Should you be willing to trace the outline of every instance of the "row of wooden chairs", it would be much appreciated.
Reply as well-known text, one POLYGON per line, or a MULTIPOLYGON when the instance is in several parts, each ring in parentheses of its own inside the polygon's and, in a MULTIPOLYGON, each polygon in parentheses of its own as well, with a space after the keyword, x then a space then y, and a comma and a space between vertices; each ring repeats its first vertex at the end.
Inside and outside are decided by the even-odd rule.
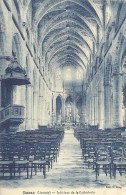
POLYGON ((82 155, 84 159, 84 163, 85 163, 90 167, 94 169, 96 173, 96 179, 98 175, 99 177, 99 171, 101 170, 105 172, 106 176, 108 172, 112 176, 115 176, 116 174, 117 169, 121 175, 123 173, 121 172, 126 172, 126 138, 121 137, 121 132, 119 128, 119 130, 108 131, 93 130, 89 129, 83 129, 85 130, 79 129, 75 129, 74 134, 76 138, 80 141, 80 146, 82 150, 82 155))
POLYGON ((8 178, 13 178, 17 176, 24 176, 24 174, 26 178, 32 178, 32 176, 38 172, 38 171, 43 173, 45 179, 47 170, 49 171, 50 168, 52 168, 53 162, 56 162, 58 157, 60 148, 60 144, 63 139, 64 135, 64 131, 62 130, 56 130, 52 132, 49 128, 46 132, 38 130, 34 131, 30 131, 18 132, 14 134, 7 134, 9 135, 4 134, 1 136, 0 143, 0 169, 1 179, 5 178, 5 176, 8 178))

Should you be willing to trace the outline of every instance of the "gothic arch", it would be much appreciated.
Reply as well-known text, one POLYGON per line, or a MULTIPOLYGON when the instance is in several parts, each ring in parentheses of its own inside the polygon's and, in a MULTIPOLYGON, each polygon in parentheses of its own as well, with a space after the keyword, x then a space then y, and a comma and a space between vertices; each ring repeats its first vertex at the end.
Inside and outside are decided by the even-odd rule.
POLYGON ((68 94, 65 100, 65 121, 69 123, 73 122, 74 118, 74 100, 72 96, 72 95, 69 94, 69 96, 68 94))
POLYGON ((73 102, 73 98, 72 95, 67 95, 65 102, 65 103, 69 102, 73 102))
POLYGON ((61 95, 58 95, 56 99, 56 119, 57 123, 61 123, 61 119, 62 109, 62 99, 61 95))
POLYGON ((56 98, 60 97, 61 101, 63 101, 62 95, 60 94, 58 94, 56 98))

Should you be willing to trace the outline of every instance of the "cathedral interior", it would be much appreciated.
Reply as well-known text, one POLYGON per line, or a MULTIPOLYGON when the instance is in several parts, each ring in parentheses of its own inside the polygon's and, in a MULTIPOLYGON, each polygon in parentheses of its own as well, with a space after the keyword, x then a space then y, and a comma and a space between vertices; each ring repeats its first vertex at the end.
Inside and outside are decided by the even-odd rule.
MULTIPOLYGON (((6 177, 11 179, 21 175, 31 178, 41 170, 46 179, 46 173, 52 168, 54 160, 57 163, 60 152, 60 147, 68 137, 68 152, 69 150, 69 139, 73 139, 71 143, 74 149, 77 139, 80 143, 80 148, 76 151, 81 151, 84 163, 88 163, 88 168, 96 171, 96 179, 99 175, 100 169, 112 177, 119 173, 121 176, 126 170, 126 64, 126 0, 0 0, 0 137, 0 178, 6 177), (71 138, 68 136, 75 136, 71 138)), ((123 175, 126 179, 126 174, 123 175)))

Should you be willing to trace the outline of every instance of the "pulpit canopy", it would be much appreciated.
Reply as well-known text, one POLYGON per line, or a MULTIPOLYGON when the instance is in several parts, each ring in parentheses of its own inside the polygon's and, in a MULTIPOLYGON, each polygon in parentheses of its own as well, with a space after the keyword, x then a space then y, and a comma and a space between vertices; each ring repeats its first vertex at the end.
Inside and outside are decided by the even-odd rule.
POLYGON ((25 69, 24 70, 18 62, 16 58, 15 57, 8 66, 5 71, 5 75, 4 75, 2 80, 11 85, 25 85, 30 84, 29 78, 27 76, 25 69))

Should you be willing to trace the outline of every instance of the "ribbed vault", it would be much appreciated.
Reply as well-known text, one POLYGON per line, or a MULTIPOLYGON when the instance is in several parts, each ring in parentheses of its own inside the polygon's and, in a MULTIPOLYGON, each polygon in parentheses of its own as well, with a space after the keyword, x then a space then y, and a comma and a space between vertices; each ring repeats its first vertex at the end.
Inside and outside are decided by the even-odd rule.
POLYGON ((91 58, 98 49, 98 43, 102 37, 103 27, 103 2, 108 3, 110 1, 86 0, 31 0, 33 1, 28 0, 24 2, 27 7, 31 4, 33 12, 32 15, 33 25, 33 29, 36 29, 37 34, 38 46, 41 53, 44 65, 46 68, 46 70, 54 70, 59 67, 70 66, 74 66, 75 68, 80 67, 86 73, 87 66, 91 58))

